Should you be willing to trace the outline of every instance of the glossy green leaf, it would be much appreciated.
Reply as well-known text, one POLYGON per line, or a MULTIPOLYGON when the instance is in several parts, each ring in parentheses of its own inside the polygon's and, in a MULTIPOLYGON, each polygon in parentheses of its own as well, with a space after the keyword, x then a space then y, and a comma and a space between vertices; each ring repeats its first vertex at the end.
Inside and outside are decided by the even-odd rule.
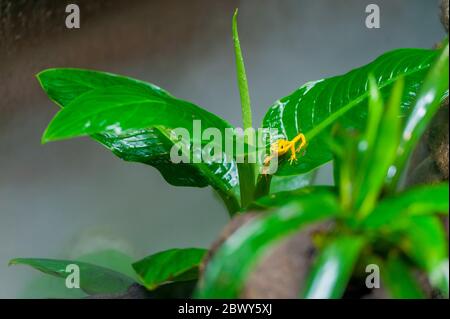
POLYGON ((416 279, 413 274, 410 266, 398 256, 389 256, 387 261, 381 264, 380 271, 384 287, 392 298, 401 299, 421 299, 425 297, 416 279))
POLYGON ((310 186, 313 182, 317 174, 317 170, 311 172, 303 174, 298 175, 286 176, 273 176, 270 183, 270 192, 273 193, 296 190, 305 187, 310 186))
POLYGON ((18 258, 10 261, 9 265, 16 265, 21 264, 30 266, 44 273, 57 277, 66 279, 65 278, 72 273, 65 270, 68 265, 75 264, 79 266, 80 282, 80 288, 89 295, 102 294, 118 294, 126 292, 127 290, 135 281, 131 278, 123 274, 110 269, 83 262, 66 260, 27 258, 18 258))
POLYGON ((438 110, 444 96, 448 96, 449 76, 449 51, 448 40, 433 66, 427 75, 424 83, 420 90, 419 94, 410 114, 407 119, 398 149, 396 162, 394 163, 392 172, 389 183, 391 191, 395 190, 401 174, 411 153, 424 133, 428 125, 438 110))
POLYGON ((305 133, 308 143, 305 154, 301 156, 295 165, 282 164, 276 174, 281 175, 293 175, 307 172, 331 160, 333 155, 325 142, 330 137, 332 124, 338 123, 344 127, 349 127, 364 131, 367 119, 367 99, 369 92, 368 79, 370 74, 374 77, 383 97, 389 95, 393 83, 401 77, 405 79, 405 88, 402 100, 402 114, 408 114, 410 109, 416 98, 417 92, 431 64, 438 54, 436 50, 410 49, 401 49, 384 54, 371 63, 343 75, 308 83, 304 85, 290 95, 276 102, 268 111, 263 122, 263 127, 278 129, 279 136, 274 139, 280 138, 291 139, 300 132, 305 133))
POLYGON ((160 286, 169 282, 186 281, 197 279, 198 275, 198 268, 207 251, 205 249, 193 248, 189 248, 185 249, 172 249, 156 253, 132 264, 141 281, 149 290, 153 290, 160 286))
POLYGON ((367 230, 372 230, 381 228, 398 227, 399 223, 408 222, 403 220, 411 216, 424 215, 429 215, 437 213, 448 214, 449 206, 449 187, 448 183, 443 183, 439 184, 414 187, 393 197, 389 197, 381 201, 370 215, 362 222, 361 227, 367 230))
POLYGON ((365 241, 359 237, 349 236, 343 236, 331 240, 322 250, 316 259, 308 276, 305 290, 301 293, 301 297, 309 299, 334 299, 342 297, 349 281, 361 250, 365 241))
POLYGON ((333 194, 322 194, 315 196, 305 196, 275 211, 262 215, 256 219, 251 221, 240 228, 228 238, 215 254, 206 269, 202 284, 196 293, 196 297, 203 298, 237 298, 246 281, 247 276, 260 259, 273 245, 309 224, 319 222, 335 216, 339 209, 338 205, 333 194))
POLYGON ((158 169, 168 183, 177 186, 189 186, 204 187, 211 184, 219 192, 231 211, 236 211, 239 207, 237 200, 238 174, 234 160, 224 157, 222 163, 181 163, 175 164, 170 161, 170 150, 174 144, 170 128, 179 127, 192 127, 194 119, 202 120, 202 128, 215 127, 221 130, 230 126, 214 115, 188 102, 178 100, 165 91, 151 84, 112 74, 78 69, 50 69, 39 73, 38 78, 43 88, 54 102, 64 108, 53 120, 44 137, 45 141, 66 137, 90 134, 92 138, 104 145, 119 157, 127 161, 138 162, 150 165, 158 169), (69 104, 71 110, 65 111, 69 104))
MULTIPOLYGON (((296 175, 288 176, 278 176, 267 174, 266 175, 262 174, 258 175, 255 193, 255 200, 258 200, 260 198, 265 197, 271 193, 276 193, 296 190, 301 188, 306 187, 312 184, 317 174, 317 170, 308 173, 296 175)), ((254 206, 253 203, 249 206, 254 206)))
POLYGON ((331 186, 307 186, 309 187, 298 188, 300 189, 289 191, 284 191, 270 194, 266 196, 260 198, 256 200, 252 203, 250 207, 254 209, 263 209, 278 208, 283 206, 291 202, 294 202, 299 199, 303 197, 312 196, 319 194, 328 194, 336 192, 335 188, 331 186))

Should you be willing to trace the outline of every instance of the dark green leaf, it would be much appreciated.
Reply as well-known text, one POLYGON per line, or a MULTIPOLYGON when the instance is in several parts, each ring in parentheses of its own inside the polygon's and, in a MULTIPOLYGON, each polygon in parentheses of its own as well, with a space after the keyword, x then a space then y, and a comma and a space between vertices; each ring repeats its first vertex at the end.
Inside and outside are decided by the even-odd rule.
POLYGON ((304 298, 313 299, 334 299, 342 297, 352 273, 360 252, 363 246, 364 242, 360 237, 342 236, 331 240, 322 250, 313 265, 307 279, 305 291, 300 295, 304 298))
POLYGON ((389 256, 388 260, 384 263, 381 264, 380 272, 385 287, 391 297, 398 299, 420 299, 424 298, 423 293, 411 270, 410 266, 398 256, 389 256))
POLYGON ((187 281, 197 279, 198 275, 198 268, 206 252, 206 249, 192 248, 185 249, 172 249, 160 252, 149 256, 137 262, 132 265, 145 287, 152 290, 168 282, 187 281))
POLYGON ((186 299, 191 298, 197 284, 197 280, 191 280, 187 281, 172 282, 160 286, 154 290, 147 292, 150 298, 155 299, 186 299))
POLYGON ((380 202, 374 210, 363 222, 361 226, 366 230, 377 229, 383 227, 389 229, 390 225, 397 228, 399 223, 402 223, 402 219, 417 215, 429 215, 437 213, 441 213, 448 214, 449 206, 449 187, 447 183, 433 185, 421 186, 410 189, 393 197, 390 197, 380 202))
POLYGON ((71 264, 75 264, 79 266, 80 272, 80 288, 89 295, 102 294, 118 294, 126 292, 127 290, 135 281, 131 278, 125 275, 110 269, 83 262, 66 260, 45 259, 31 258, 18 258, 10 261, 10 265, 24 264, 32 267, 42 272, 61 278, 65 278, 72 273, 66 271, 66 267, 71 264))
POLYGON ((261 216, 251 221, 240 228, 228 238, 215 254, 206 269, 201 286, 195 295, 200 298, 237 298, 246 280, 249 273, 261 257, 275 244, 280 240, 309 224, 333 217, 340 210, 333 194, 321 194, 316 196, 305 196, 278 210, 261 216))
POLYGON ((170 161, 170 151, 175 142, 171 138, 171 127, 191 127, 194 119, 201 119, 203 128, 212 127, 223 129, 230 126, 214 115, 188 102, 179 100, 154 85, 113 74, 77 69, 50 69, 39 73, 38 78, 43 88, 52 100, 62 107, 75 106, 72 110, 59 113, 44 137, 44 141, 77 135, 91 134, 91 137, 104 145, 119 157, 127 161, 139 162, 153 166, 159 170, 168 183, 177 186, 189 186, 204 187, 211 184, 218 191, 231 210, 236 211, 238 207, 237 199, 238 175, 234 160, 224 157, 222 163, 201 163, 195 164, 183 163, 175 164, 170 161), (142 103, 129 105, 133 101, 142 103))
POLYGON ((402 171, 412 151, 425 131, 427 127, 439 108, 443 98, 446 94, 448 97, 449 75, 449 49, 447 40, 444 48, 440 53, 437 60, 429 72, 421 89, 404 128, 397 154, 397 158, 394 164, 389 183, 391 190, 395 190, 402 171))
POLYGON ((402 114, 408 114, 417 92, 432 62, 439 53, 433 50, 411 49, 401 49, 384 54, 371 63, 346 74, 306 84, 290 95, 276 102, 269 110, 263 122, 263 127, 279 129, 279 138, 291 139, 300 132, 305 133, 308 143, 306 152, 295 165, 281 164, 277 175, 293 175, 307 172, 331 160, 332 154, 325 142, 330 137, 332 124, 338 123, 344 127, 349 127, 363 131, 367 120, 367 113, 368 81, 369 74, 373 75, 383 96, 388 95, 394 82, 402 76, 405 81, 405 88, 402 100, 402 114))

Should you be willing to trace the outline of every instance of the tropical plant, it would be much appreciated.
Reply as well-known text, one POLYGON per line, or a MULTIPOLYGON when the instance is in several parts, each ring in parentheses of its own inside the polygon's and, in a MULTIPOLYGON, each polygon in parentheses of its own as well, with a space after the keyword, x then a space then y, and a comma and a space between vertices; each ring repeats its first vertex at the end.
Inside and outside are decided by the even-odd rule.
MULTIPOLYGON (((38 74, 38 79, 49 98, 61 107, 42 137, 43 143, 88 135, 126 161, 138 162, 155 167, 170 185, 197 187, 211 186, 221 197, 231 217, 252 210, 260 211, 261 215, 232 234, 218 250, 206 267, 201 283, 196 285, 199 273, 199 265, 208 250, 195 248, 167 250, 147 257, 133 264, 134 278, 111 269, 78 261, 21 258, 12 260, 10 264, 26 264, 46 273, 64 278, 68 276, 66 265, 76 263, 82 271, 81 288, 88 294, 121 294, 136 282, 152 292, 151 297, 172 296, 170 292, 181 284, 188 288, 184 293, 191 295, 195 285, 195 296, 205 298, 237 298, 251 270, 268 249, 284 238, 310 224, 332 221, 333 227, 315 239, 317 258, 298 296, 308 298, 338 298, 342 296, 351 277, 358 276, 367 264, 379 264, 383 281, 392 297, 423 297, 422 292, 412 273, 417 269, 426 272, 432 285, 448 296, 448 252, 445 232, 437 214, 448 214, 448 183, 401 190, 400 181, 410 155, 431 119, 448 93, 448 41, 444 41, 443 48, 437 50, 401 49, 385 53, 372 62, 342 75, 307 83, 270 107, 261 127, 278 129, 279 135, 274 138, 290 140, 302 132, 308 141, 306 152, 292 165, 281 157, 279 168, 274 176, 257 174, 261 165, 224 156, 221 162, 173 163, 170 159, 170 149, 180 140, 174 139, 173 130, 181 127, 192 133, 194 120, 201 120, 203 125, 216 128, 225 135, 225 130, 232 127, 226 121, 194 104, 177 98, 155 85, 125 77, 102 72, 77 69, 49 69, 38 74), (335 186, 312 186, 314 171, 331 160, 334 164, 335 186)), ((233 33, 236 57, 237 74, 244 128, 252 127, 250 100, 235 14, 233 20, 233 33)), ((185 141, 192 154, 195 140, 185 141)))

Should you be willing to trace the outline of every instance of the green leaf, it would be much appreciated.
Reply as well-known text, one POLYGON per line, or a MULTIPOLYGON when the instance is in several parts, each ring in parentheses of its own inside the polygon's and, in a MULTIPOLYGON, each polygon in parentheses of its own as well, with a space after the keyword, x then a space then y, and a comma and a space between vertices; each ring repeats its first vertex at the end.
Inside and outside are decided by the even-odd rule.
POLYGON ((381 264, 381 276, 385 287, 392 298, 401 299, 421 299, 425 297, 418 283, 412 273, 409 265, 398 256, 394 255, 395 256, 389 256, 387 261, 381 264))
POLYGON ((438 218, 434 216, 413 216, 405 226, 403 239, 399 243, 401 249, 421 268, 427 272, 430 278, 430 282, 437 288, 439 288, 447 297, 449 292, 448 259, 448 240, 444 230, 442 221, 438 218))
POLYGON ((294 190, 311 185, 313 182, 317 174, 317 169, 308 173, 296 175, 288 176, 277 176, 269 174, 262 174, 258 175, 255 193, 255 199, 257 200, 262 197, 266 196, 270 193, 275 193, 294 190))
POLYGON ((304 298, 311 299, 334 299, 342 297, 345 291, 347 284, 351 277, 352 273, 360 252, 364 244, 364 240, 358 237, 350 236, 343 236, 331 240, 322 250, 313 265, 307 279, 305 291, 300 295, 304 298))
POLYGON ((304 85, 290 95, 276 102, 268 111, 263 122, 263 127, 278 129, 279 136, 274 139, 282 138, 290 140, 300 132, 304 133, 307 139, 308 145, 306 152, 295 165, 281 164, 277 173, 279 175, 293 175, 307 172, 331 160, 332 154, 325 141, 330 138, 332 124, 337 123, 346 128, 353 128, 364 132, 367 119, 367 98, 369 94, 369 74, 373 75, 383 97, 388 95, 394 82, 402 76, 405 81, 405 88, 402 100, 402 115, 408 114, 411 107, 415 100, 417 92, 432 62, 439 53, 434 50, 412 49, 401 49, 386 53, 367 65, 343 75, 308 83, 304 85))
POLYGON ((440 107, 443 97, 448 94, 449 78, 449 50, 448 39, 444 47, 433 66, 427 75, 424 83, 421 88, 415 103, 405 125, 397 154, 397 158, 393 166, 393 170, 389 181, 389 187, 391 191, 395 190, 402 171, 409 157, 425 131, 428 125, 440 107))
MULTIPOLYGON (((237 81, 240 95, 242 115, 244 130, 249 129, 253 129, 252 122, 252 118, 251 105, 248 85, 244 62, 238 34, 237 19, 238 10, 236 8, 232 21, 232 30, 234 46, 236 67, 237 81)), ((244 159, 244 163, 238 163, 239 180, 240 184, 241 206, 245 208, 253 200, 255 189, 255 164, 249 162, 248 157, 244 159)))
POLYGON ((205 249, 193 248, 188 248, 186 249, 172 249, 156 253, 136 262, 132 265, 140 279, 147 289, 152 290, 168 282, 189 281, 198 278, 198 268, 207 251, 205 249))
POLYGON ((45 141, 66 137, 90 134, 92 138, 104 145, 119 157, 127 161, 138 162, 150 165, 158 169, 168 183, 177 186, 188 186, 203 187, 210 185, 218 191, 231 211, 237 211, 239 206, 236 196, 238 185, 238 176, 236 165, 233 160, 224 156, 222 163, 182 163, 174 164, 170 159, 170 151, 174 145, 170 128, 187 126, 191 128, 194 119, 202 119, 202 125, 223 129, 230 126, 222 120, 210 113, 188 102, 178 100, 165 91, 151 84, 112 74, 78 69, 49 69, 38 74, 38 78, 43 88, 53 101, 64 108, 53 120, 44 137, 45 141), (131 101, 143 103, 133 105, 131 101))
POLYGON ((402 221, 412 216, 423 215, 429 215, 439 213, 448 214, 449 206, 449 187, 448 183, 442 183, 440 184, 430 185, 414 187, 393 197, 389 197, 381 201, 369 216, 362 222, 361 227, 367 230, 373 230, 381 228, 398 227, 398 223, 403 223, 408 221, 402 221))
POLYGON ((196 298, 237 298, 251 270, 270 248, 285 237, 294 233, 309 224, 318 222, 328 218, 332 218, 340 209, 333 194, 321 194, 303 197, 273 212, 265 214, 247 223, 230 236, 218 250, 208 264, 204 275, 202 284, 197 291, 196 298))
POLYGON ((79 265, 80 273, 80 288, 89 295, 102 294, 120 294, 126 292, 127 290, 135 281, 131 278, 125 275, 110 269, 87 263, 76 261, 49 259, 27 258, 18 258, 10 261, 8 265, 16 265, 21 264, 30 266, 44 273, 57 277, 66 279, 65 278, 72 273, 66 271, 66 267, 71 264, 79 265))
POLYGON ((297 190, 308 186, 312 184, 317 174, 317 170, 311 172, 303 174, 298 175, 286 176, 272 176, 270 184, 270 193, 276 193, 280 192, 297 190))
POLYGON ((254 209, 261 209, 278 208, 284 206, 289 203, 297 201, 300 198, 320 194, 328 194, 336 192, 335 188, 331 186, 308 186, 296 190, 273 193, 258 199, 253 202, 250 207, 254 209))
POLYGON ((340 201, 342 208, 342 213, 344 217, 353 217, 354 213, 353 214, 356 199, 358 192, 356 188, 359 180, 361 171, 359 169, 359 153, 358 153, 360 138, 359 133, 352 130, 343 128, 337 125, 333 128, 332 139, 327 140, 330 150, 332 150, 334 155, 333 168, 333 174, 334 180, 337 186, 340 201))
POLYGON ((197 280, 191 280, 187 281, 181 281, 168 283, 160 286, 154 290, 148 292, 149 297, 153 299, 186 299, 191 298, 197 284, 197 280))
MULTIPOLYGON (((380 117, 379 101, 374 101, 370 103, 373 108, 369 109, 369 121, 368 130, 374 130, 375 122, 379 122, 376 131, 367 131, 365 142, 368 148, 364 155, 363 163, 363 170, 358 171, 359 178, 362 179, 361 186, 357 191, 359 197, 357 205, 359 209, 358 216, 360 218, 366 217, 374 207, 388 175, 388 171, 395 159, 397 149, 400 137, 401 124, 400 113, 400 106, 404 83, 401 77, 395 84, 392 90, 390 98, 385 111, 380 117), (376 119, 371 119, 372 115, 376 119), (374 111, 374 115, 370 114, 374 111)), ((361 142, 359 148, 364 148, 361 142)), ((379 95, 379 93, 374 94, 379 95)))
POLYGON ((106 249, 102 250, 98 250, 75 257, 77 261, 93 264, 113 270, 128 276, 133 279, 137 279, 136 275, 131 265, 133 264, 134 258, 118 250, 112 249, 106 249))
POLYGON ((447 298, 449 297, 449 262, 448 258, 447 258, 440 263, 433 267, 434 268, 429 271, 429 276, 430 282, 433 287, 435 287, 440 290, 443 295, 447 298))
POLYGON ((244 129, 253 128, 252 123, 252 118, 251 105, 248 85, 244 62, 238 32, 237 21, 238 9, 236 9, 232 21, 232 30, 234 47, 235 53, 236 69, 237 79, 241 102, 242 113, 243 123, 244 129))

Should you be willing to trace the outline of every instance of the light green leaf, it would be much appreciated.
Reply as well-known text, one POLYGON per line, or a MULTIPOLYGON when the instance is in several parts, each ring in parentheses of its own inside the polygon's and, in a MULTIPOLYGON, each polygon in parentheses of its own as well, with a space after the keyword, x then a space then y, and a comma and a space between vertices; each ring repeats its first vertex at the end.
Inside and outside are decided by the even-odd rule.
POLYGON ((132 265, 142 283, 150 290, 153 290, 160 286, 169 282, 188 281, 198 278, 198 268, 207 251, 205 249, 193 248, 189 248, 185 249, 172 249, 160 252, 149 256, 141 260, 136 262, 132 265))
POLYGON ((306 282, 306 287, 304 292, 302 292, 301 297, 309 299, 334 299, 342 297, 349 281, 360 252, 365 241, 361 238, 352 236, 343 236, 331 240, 322 250, 313 265, 306 282))
POLYGON ((419 186, 410 189, 393 197, 389 197, 381 201, 370 215, 362 222, 361 227, 367 230, 372 230, 381 228, 398 227, 399 223, 403 223, 408 221, 402 221, 412 216, 423 215, 431 215, 437 213, 448 214, 449 206, 449 187, 448 183, 442 183, 433 185, 419 186))
MULTIPOLYGON (((252 117, 250 97, 247 79, 243 57, 239 39, 237 23, 237 17, 238 11, 236 8, 232 21, 232 29, 235 57, 237 81, 240 95, 242 115, 243 125, 244 130, 247 129, 253 129, 252 122, 252 117)), ((238 163, 239 180, 240 184, 241 206, 245 208, 250 204, 254 197, 255 187, 255 164, 248 161, 248 157, 244 158, 244 163, 238 163)), ((246 140, 247 136, 244 137, 246 140)))
MULTIPOLYGON (((358 170, 358 177, 362 180, 358 190, 358 218, 366 217, 374 207, 388 175, 388 171, 395 159, 397 147, 399 142, 401 126, 400 111, 401 100, 404 84, 403 78, 400 78, 395 84, 392 90, 389 100, 383 114, 380 114, 379 101, 374 101, 370 103, 373 108, 369 110, 369 123, 368 130, 377 130, 375 131, 367 131, 366 136, 367 140, 360 141, 360 148, 364 148, 363 143, 367 143, 368 151, 360 150, 363 155, 363 170, 358 170), (378 122, 378 127, 374 129, 375 123, 373 122, 378 122), (376 119, 371 119, 372 115, 376 119), (372 110, 375 114, 371 115, 372 110)), ((371 91, 376 89, 371 88, 371 91)), ((379 93, 374 94, 379 95, 379 93)))
POLYGON ((418 95, 418 96, 404 127, 399 147, 397 153, 397 158, 393 166, 393 171, 388 182, 390 191, 394 191, 400 178, 401 173, 409 157, 425 131, 428 125, 440 107, 443 97, 448 96, 449 76, 449 49, 447 40, 444 47, 440 52, 436 61, 427 75, 418 95))

